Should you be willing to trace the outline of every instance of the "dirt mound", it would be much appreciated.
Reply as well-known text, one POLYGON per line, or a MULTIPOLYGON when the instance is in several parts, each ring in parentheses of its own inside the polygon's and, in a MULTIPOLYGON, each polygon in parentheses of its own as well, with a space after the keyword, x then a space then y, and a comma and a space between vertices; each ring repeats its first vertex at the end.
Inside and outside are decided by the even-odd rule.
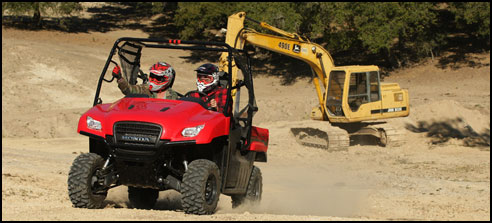
POLYGON ((456 101, 452 100, 439 100, 441 101, 430 102, 429 104, 417 106, 412 109, 412 118, 416 121, 437 122, 449 120, 461 120, 461 123, 470 126, 475 132, 480 133, 484 132, 490 129, 490 114, 484 114, 480 111, 469 109, 465 107, 460 103, 456 101))
POLYGON ((477 110, 468 109, 458 102, 453 100, 441 100, 418 106, 412 109, 412 117, 415 124, 407 124, 406 128, 411 131, 416 132, 426 132, 429 137, 433 138, 432 142, 435 144, 445 142, 452 138, 462 140, 464 145, 471 146, 490 146, 490 115, 487 115, 477 110))

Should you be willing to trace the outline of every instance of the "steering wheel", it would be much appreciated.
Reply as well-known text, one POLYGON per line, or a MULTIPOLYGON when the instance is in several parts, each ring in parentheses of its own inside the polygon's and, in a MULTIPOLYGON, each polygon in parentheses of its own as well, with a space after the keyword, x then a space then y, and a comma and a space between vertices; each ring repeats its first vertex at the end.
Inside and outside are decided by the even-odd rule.
POLYGON ((197 90, 193 90, 188 92, 178 100, 192 101, 198 103, 203 107, 208 110, 216 111, 218 110, 214 107, 208 107, 207 105, 210 100, 214 98, 212 97, 205 102, 201 99, 188 96, 193 93, 197 93, 201 96, 203 96, 207 97, 208 95, 204 93, 197 90))
POLYGON ((193 91, 190 91, 184 94, 184 97, 189 97, 189 95, 193 93, 197 93, 201 96, 207 96, 206 94, 200 91, 196 90, 191 90, 193 91))

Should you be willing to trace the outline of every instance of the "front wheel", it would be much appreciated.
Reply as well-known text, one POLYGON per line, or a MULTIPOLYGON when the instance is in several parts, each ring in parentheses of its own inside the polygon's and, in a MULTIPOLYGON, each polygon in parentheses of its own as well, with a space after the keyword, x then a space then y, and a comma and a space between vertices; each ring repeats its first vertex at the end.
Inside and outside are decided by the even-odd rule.
POLYGON ((188 169, 183 176, 181 192, 182 198, 182 206, 186 214, 197 214, 201 215, 214 213, 220 196, 220 178, 219 169, 215 163, 211 161, 203 159, 200 159, 193 161, 189 164, 188 169))
POLYGON ((232 208, 236 208, 241 205, 246 203, 255 205, 260 203, 259 202, 261 201, 262 191, 262 177, 261 172, 259 168, 255 166, 253 166, 252 174, 251 175, 248 184, 246 194, 242 195, 233 195, 231 196, 232 202, 232 208))
POLYGON ((69 197, 74 207, 79 208, 86 208, 93 209, 102 208, 103 202, 107 195, 107 189, 103 189, 102 185, 100 184, 96 175, 96 172, 102 168, 104 164, 103 158, 97 154, 93 153, 86 153, 78 156, 74 161, 70 169, 68 179, 68 191, 69 197))

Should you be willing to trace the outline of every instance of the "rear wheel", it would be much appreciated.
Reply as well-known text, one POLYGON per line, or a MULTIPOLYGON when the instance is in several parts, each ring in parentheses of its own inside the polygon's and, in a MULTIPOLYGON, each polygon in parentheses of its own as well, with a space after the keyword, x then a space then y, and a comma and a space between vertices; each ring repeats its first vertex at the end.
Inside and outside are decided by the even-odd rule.
POLYGON ((251 204, 257 204, 261 201, 262 191, 262 177, 261 172, 259 168, 255 166, 253 166, 252 174, 251 175, 248 184, 246 194, 242 195, 233 195, 231 196, 232 202, 232 207, 235 208, 241 205, 246 203, 251 204))
POLYGON ((68 193, 73 206, 77 208, 86 208, 93 209, 102 208, 103 202, 107 195, 107 189, 103 189, 95 173, 102 168, 104 161, 102 157, 94 153, 87 153, 80 155, 74 160, 69 172, 68 181, 68 193))
POLYGON ((149 209, 153 208, 157 200, 159 194, 159 190, 150 188, 140 188, 128 186, 128 196, 130 203, 131 207, 139 209, 149 209))
POLYGON ((214 214, 220 195, 220 176, 218 167, 214 162, 202 159, 198 159, 190 163, 186 172, 183 176, 181 191, 182 199, 182 205, 185 213, 202 215, 207 214, 214 214))

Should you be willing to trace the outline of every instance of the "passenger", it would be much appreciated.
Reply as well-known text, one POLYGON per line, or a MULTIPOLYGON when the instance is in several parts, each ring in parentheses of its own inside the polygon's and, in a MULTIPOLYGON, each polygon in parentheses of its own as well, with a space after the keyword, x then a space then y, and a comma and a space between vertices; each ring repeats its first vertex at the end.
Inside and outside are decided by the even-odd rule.
MULTIPOLYGON (((202 65, 196 69, 197 80, 196 84, 197 86, 197 90, 204 94, 200 94, 195 92, 190 94, 191 97, 199 98, 206 102, 208 107, 212 109, 221 113, 224 111, 225 106, 227 99, 227 89, 220 86, 219 83, 219 70, 217 66, 213 64, 208 63, 202 65)), ((230 111, 230 109, 227 110, 230 111)))
POLYGON ((149 83, 145 84, 135 85, 130 85, 126 79, 122 77, 121 70, 119 66, 115 66, 111 74, 117 79, 118 86, 124 95, 133 94, 145 94, 152 98, 166 99, 170 99, 174 100, 178 98, 177 92, 171 89, 176 75, 175 71, 170 65, 165 62, 158 62, 151 66, 149 70, 149 83))

